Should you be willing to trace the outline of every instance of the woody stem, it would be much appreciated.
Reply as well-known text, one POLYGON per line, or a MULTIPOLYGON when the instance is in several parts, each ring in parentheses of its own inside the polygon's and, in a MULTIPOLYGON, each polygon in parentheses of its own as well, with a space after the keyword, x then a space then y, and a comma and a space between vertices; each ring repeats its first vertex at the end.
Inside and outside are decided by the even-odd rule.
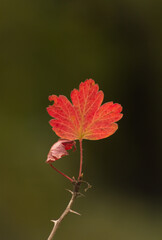
POLYGON ((54 224, 53 228, 47 240, 53 240, 54 237, 57 230, 61 223, 68 213, 73 213, 79 215, 81 215, 77 212, 72 210, 71 208, 75 200, 79 195, 79 192, 80 182, 76 182, 74 183, 74 187, 73 191, 68 190, 70 191, 69 192, 73 195, 72 196, 67 206, 61 215, 57 220, 52 220, 52 221, 54 224))
POLYGON ((50 163, 49 164, 52 168, 63 176, 65 177, 73 183, 73 179, 72 179, 62 172, 60 171, 56 168, 50 163))
POLYGON ((80 166, 78 179, 79 181, 82 177, 82 172, 83 158, 83 152, 82 143, 82 139, 79 140, 80 144, 80 166))

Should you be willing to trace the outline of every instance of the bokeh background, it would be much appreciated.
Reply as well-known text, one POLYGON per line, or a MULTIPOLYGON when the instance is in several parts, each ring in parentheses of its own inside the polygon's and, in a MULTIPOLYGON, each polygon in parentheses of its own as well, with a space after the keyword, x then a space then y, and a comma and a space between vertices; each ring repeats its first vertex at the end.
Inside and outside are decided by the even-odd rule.
MULTIPOLYGON (((112 100, 123 105, 124 118, 119 123, 119 130, 109 138, 98 141, 84 141, 84 178, 92 184, 92 188, 86 193, 86 197, 78 199, 74 207, 83 216, 68 215, 57 232, 56 239, 71 239, 134 240, 160 240, 162 235, 162 174, 161 151, 161 117, 162 37, 162 2, 158 0, 145 1, 141 0, 124 1, 114 0, 87 1, 39 0, 0 0, 0 84, 1 132, 0 191, 0 240, 33 240, 47 239, 53 225, 50 220, 59 217, 71 196, 65 189, 71 188, 71 184, 60 175, 53 171, 45 162, 47 154, 52 144, 58 139, 48 123, 50 119, 45 108, 50 104, 47 97, 51 94, 62 94, 69 97, 72 89, 78 87, 80 82, 93 77, 105 94, 104 102, 112 100)), ((79 165, 79 150, 56 162, 58 168, 71 176, 77 176, 79 165)))

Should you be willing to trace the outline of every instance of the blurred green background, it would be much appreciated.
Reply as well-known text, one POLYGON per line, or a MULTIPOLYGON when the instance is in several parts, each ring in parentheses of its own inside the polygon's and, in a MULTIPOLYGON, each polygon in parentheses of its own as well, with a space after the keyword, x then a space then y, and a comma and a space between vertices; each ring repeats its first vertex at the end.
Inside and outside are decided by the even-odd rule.
MULTIPOLYGON (((54 142, 58 139, 48 123, 50 119, 45 108, 50 104, 47 97, 51 94, 62 94, 69 97, 72 89, 78 87, 80 82, 88 78, 93 78, 104 92, 105 96, 104 102, 113 100, 123 105, 124 118, 119 123, 119 130, 109 138, 98 141, 84 141, 84 178, 94 186, 86 194, 86 198, 79 198, 73 209, 82 213, 81 217, 70 215, 65 219, 57 233, 56 239, 76 239, 129 240, 160 240, 162 235, 162 186, 161 141, 161 123, 159 119, 161 115, 162 39, 162 2, 157 0, 152 1, 136 0, 129 1, 109 0, 92 1, 24 0, 0 0, 0 77, 1 85, 0 90, 1 126, 0 197, 0 240, 35 240, 47 239, 53 225, 50 220, 59 217, 66 205, 70 197, 69 193, 64 189, 72 187, 69 182, 50 168, 45 162, 48 151, 54 142)), ((58 168, 71 176, 77 176, 79 165, 79 150, 56 162, 58 168)))

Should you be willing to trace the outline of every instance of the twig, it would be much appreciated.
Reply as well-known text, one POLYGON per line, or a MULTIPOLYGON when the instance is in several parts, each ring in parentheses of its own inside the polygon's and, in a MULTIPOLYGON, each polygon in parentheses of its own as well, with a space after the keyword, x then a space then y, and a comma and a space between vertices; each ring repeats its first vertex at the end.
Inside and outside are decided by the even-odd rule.
POLYGON ((72 206, 74 202, 77 197, 84 196, 84 195, 79 192, 79 190, 81 183, 85 183, 87 184, 87 188, 84 190, 87 191, 91 186, 91 185, 85 181, 82 180, 83 176, 82 170, 83 160, 83 152, 82 143, 82 139, 80 139, 80 162, 79 175, 77 181, 73 176, 73 179, 70 178, 65 174, 61 172, 57 169, 51 164, 49 165, 58 172, 69 180, 74 184, 74 188, 73 191, 69 190, 68 190, 72 195, 72 196, 66 208, 60 217, 56 220, 51 220, 54 224, 53 228, 48 238, 48 240, 52 240, 53 239, 58 228, 62 221, 69 212, 79 215, 81 214, 77 212, 73 210, 72 211, 72 206))
POLYGON ((79 190, 81 182, 80 181, 76 181, 75 183, 74 181, 74 189, 73 191, 69 190, 68 190, 72 195, 72 196, 66 208, 60 217, 56 220, 51 220, 54 224, 53 228, 48 238, 48 240, 52 240, 53 239, 56 232, 58 228, 62 221, 69 212, 79 215, 81 214, 71 209, 74 202, 77 197, 80 196, 79 190))

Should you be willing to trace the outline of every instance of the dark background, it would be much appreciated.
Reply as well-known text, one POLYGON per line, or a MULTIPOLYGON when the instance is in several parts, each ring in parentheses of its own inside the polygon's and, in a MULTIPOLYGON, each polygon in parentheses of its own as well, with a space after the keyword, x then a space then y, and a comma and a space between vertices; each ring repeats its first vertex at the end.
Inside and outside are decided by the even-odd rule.
MULTIPOLYGON (((122 104, 124 116, 119 122, 119 130, 111 137, 98 141, 84 141, 84 163, 83 167, 85 180, 89 181, 93 187, 86 194, 86 198, 79 198, 73 209, 82 213, 81 217, 73 215, 67 217, 58 231, 56 239, 79 239, 128 240, 160 240, 162 233, 161 227, 162 221, 162 174, 161 151, 161 84, 162 70, 161 66, 162 56, 162 2, 157 0, 147 1, 141 0, 123 1, 115 0, 85 1, 27 0, 0 0, 0 95, 1 121, 0 202, 0 235, 2 240, 27 240, 46 239, 52 227, 50 220, 59 217, 70 197, 69 193, 64 190, 71 187, 69 182, 51 169, 45 162, 48 151, 54 142, 58 139, 48 123, 50 119, 45 108, 50 104, 47 97, 51 94, 64 95, 69 98, 71 90, 78 87, 80 82, 88 78, 93 78, 104 92, 105 96, 104 102, 113 101, 122 104)), ((79 165, 79 150, 56 162, 56 166, 71 176, 77 176, 79 165)))

